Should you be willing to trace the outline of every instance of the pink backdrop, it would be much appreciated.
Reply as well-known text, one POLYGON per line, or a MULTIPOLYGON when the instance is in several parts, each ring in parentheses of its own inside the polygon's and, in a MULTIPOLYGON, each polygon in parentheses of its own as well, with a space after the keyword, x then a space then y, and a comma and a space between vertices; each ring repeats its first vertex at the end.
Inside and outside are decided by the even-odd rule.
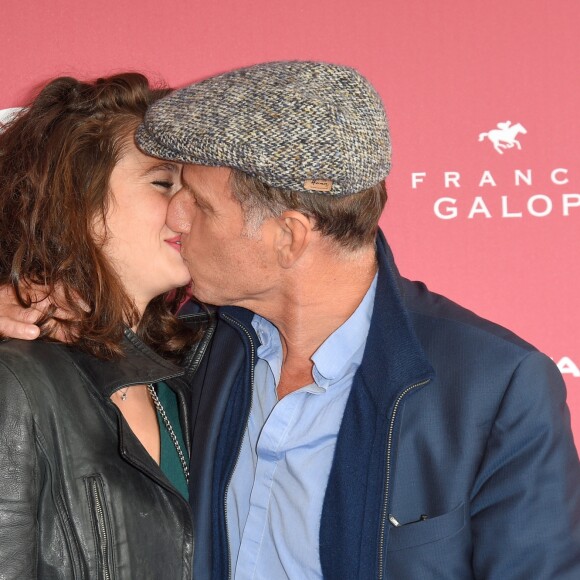
POLYGON ((139 70, 177 86, 235 67, 275 59, 318 59, 355 66, 375 84, 385 101, 391 121, 394 145, 394 170, 388 181, 390 200, 382 221, 404 275, 426 281, 430 287, 509 327, 550 355, 559 365, 567 383, 576 439, 580 443, 580 164, 580 45, 578 38, 580 3, 576 0, 489 0, 480 3, 461 0, 296 0, 286 3, 269 0, 200 2, 195 0, 102 0, 91 4, 70 0, 4 0, 0 17, 0 109, 21 105, 32 88, 55 75, 70 74, 88 77, 129 69, 139 70), (512 147, 496 150, 490 137, 503 136, 512 147), (509 133, 519 123, 527 133, 509 133))

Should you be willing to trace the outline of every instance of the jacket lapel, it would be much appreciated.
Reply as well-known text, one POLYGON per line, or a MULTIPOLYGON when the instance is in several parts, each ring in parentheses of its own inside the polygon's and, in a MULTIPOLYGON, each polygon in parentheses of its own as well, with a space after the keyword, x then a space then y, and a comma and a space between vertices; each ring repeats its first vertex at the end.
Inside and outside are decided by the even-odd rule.
POLYGON ((324 501, 320 532, 320 557, 324 576, 330 578, 375 578, 378 570, 379 535, 385 486, 386 452, 390 417, 395 399, 406 387, 431 377, 434 373, 416 337, 399 289, 399 275, 384 236, 379 232, 377 239, 377 252, 379 271, 374 309, 362 363, 355 377, 338 435, 335 454, 324 501))
POLYGON ((226 485, 245 425, 243 418, 250 406, 251 394, 246 386, 250 376, 250 346, 244 329, 252 335, 251 319, 253 314, 238 308, 221 308, 219 314, 215 334, 192 381, 192 456, 195 467, 190 474, 190 502, 193 513, 196 542, 194 565, 194 576, 220 578, 227 572, 227 562, 218 554, 226 554, 226 536, 224 506, 226 485), (243 322, 242 327, 236 326, 235 321, 243 322))

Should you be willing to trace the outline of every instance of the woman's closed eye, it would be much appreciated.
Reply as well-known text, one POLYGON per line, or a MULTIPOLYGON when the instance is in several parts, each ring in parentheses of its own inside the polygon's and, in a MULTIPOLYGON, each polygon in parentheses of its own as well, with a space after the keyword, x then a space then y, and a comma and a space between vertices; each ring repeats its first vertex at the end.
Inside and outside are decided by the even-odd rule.
POLYGON ((162 187, 166 189, 170 189, 172 188, 174 184, 172 181, 157 180, 152 182, 155 185, 162 187))
POLYGON ((151 182, 155 187, 159 189, 165 194, 172 195, 178 191, 179 185, 175 181, 171 180, 159 179, 160 180, 155 180, 151 182))

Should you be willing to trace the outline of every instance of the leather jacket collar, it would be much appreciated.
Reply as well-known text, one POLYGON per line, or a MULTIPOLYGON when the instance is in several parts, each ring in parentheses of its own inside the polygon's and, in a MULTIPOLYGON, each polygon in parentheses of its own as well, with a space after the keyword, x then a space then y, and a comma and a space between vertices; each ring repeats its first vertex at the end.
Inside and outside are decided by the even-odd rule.
POLYGON ((126 386, 136 384, 147 384, 185 375, 185 369, 163 358, 146 345, 142 341, 133 331, 127 328, 124 332, 124 338, 122 343, 125 353, 124 357, 111 360, 103 360, 78 350, 75 359, 75 363, 83 373, 87 375, 93 385, 104 398, 108 398, 116 391, 126 386))

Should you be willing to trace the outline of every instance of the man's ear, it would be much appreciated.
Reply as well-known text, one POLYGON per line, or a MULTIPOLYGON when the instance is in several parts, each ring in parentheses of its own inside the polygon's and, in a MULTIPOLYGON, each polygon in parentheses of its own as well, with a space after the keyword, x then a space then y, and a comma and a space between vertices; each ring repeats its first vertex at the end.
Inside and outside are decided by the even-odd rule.
POLYGON ((278 232, 276 240, 276 247, 279 265, 284 268, 291 268, 303 254, 312 240, 313 228, 313 220, 309 217, 297 211, 289 210, 284 212, 277 218, 278 232))

